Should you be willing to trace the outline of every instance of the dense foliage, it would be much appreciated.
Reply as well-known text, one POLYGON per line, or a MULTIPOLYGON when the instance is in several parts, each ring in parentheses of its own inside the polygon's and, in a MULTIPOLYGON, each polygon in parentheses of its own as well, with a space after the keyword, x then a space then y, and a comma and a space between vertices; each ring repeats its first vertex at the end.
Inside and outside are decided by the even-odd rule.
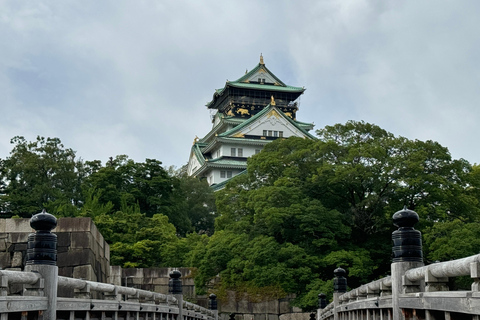
POLYGON ((111 247, 112 262, 127 267, 170 266, 184 266, 184 256, 176 253, 177 247, 187 252, 191 241, 181 238, 190 233, 213 234, 215 211, 215 201, 213 193, 206 183, 190 177, 181 172, 168 172, 158 160, 147 159, 143 162, 136 162, 123 155, 110 158, 103 166, 100 160, 84 161, 77 157, 73 149, 65 148, 59 139, 38 137, 35 142, 28 142, 22 137, 15 137, 10 141, 14 146, 9 157, 0 160, 0 212, 3 217, 30 217, 45 208, 48 212, 60 217, 84 216, 92 218, 111 247))
POLYGON ((453 159, 447 149, 436 142, 412 140, 396 136, 372 124, 354 121, 327 127, 317 131, 318 140, 293 138, 279 139, 268 144, 261 153, 249 159, 247 173, 236 177, 214 195, 205 182, 188 176, 181 170, 177 172, 163 168, 160 161, 149 159, 139 164, 125 156, 111 157, 104 166, 100 161, 86 161, 76 158, 74 150, 64 148, 59 139, 39 138, 34 143, 17 136, 12 141, 14 147, 9 158, 0 161, 0 211, 3 215, 28 217, 44 208, 58 216, 87 216, 93 219, 111 246, 112 262, 126 267, 175 266, 195 267, 195 280, 199 293, 214 289, 221 299, 229 289, 248 294, 251 300, 264 300, 296 294, 295 304, 306 309, 315 307, 319 291, 331 294, 333 270, 340 266, 347 270, 350 288, 387 274, 390 266, 392 214, 405 207, 416 211, 422 221, 415 227, 423 232, 425 258, 429 261, 455 259, 480 252, 480 167, 461 159, 453 159))
POLYGON ((391 246, 390 237, 393 230, 391 215, 404 207, 414 210, 420 215, 421 222, 416 226, 425 233, 425 249, 427 259, 440 260, 477 253, 480 249, 480 243, 474 239, 478 235, 479 201, 478 169, 474 170, 466 160, 453 160, 447 149, 432 141, 420 141, 397 137, 374 125, 362 122, 349 122, 344 125, 329 126, 317 132, 318 140, 292 138, 275 141, 267 145, 261 153, 248 160, 248 174, 236 177, 225 189, 217 193, 217 208, 216 231, 204 248, 204 253, 195 265, 200 267, 196 279, 198 287, 208 287, 210 279, 220 274, 221 278, 220 289, 232 288, 248 292, 258 288, 270 288, 271 295, 297 293, 297 305, 307 308, 315 305, 319 290, 331 293, 332 287, 329 282, 335 268, 341 266, 349 273, 349 284, 352 288, 386 274, 389 270, 391 246), (466 245, 461 240, 464 232, 473 240, 466 245))

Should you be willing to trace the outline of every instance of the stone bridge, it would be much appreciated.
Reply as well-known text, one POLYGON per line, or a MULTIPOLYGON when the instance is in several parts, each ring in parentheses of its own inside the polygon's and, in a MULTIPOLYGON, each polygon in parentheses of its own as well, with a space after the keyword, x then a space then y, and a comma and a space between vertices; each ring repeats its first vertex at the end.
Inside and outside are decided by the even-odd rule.
POLYGON ((57 257, 57 236, 50 231, 56 226, 56 218, 48 213, 43 212, 32 217, 30 224, 37 231, 28 236, 27 261, 24 271, 0 270, 0 320, 12 319, 17 320, 43 319, 47 320, 54 319, 77 320, 84 319, 117 320, 218 320, 218 316, 216 296, 212 294, 209 298, 209 308, 204 308, 183 300, 181 274, 178 270, 170 271, 169 294, 164 294, 128 287, 67 277, 58 276, 57 257), (58 297, 58 290, 73 291, 73 298, 58 297))
MULTIPOLYGON (((102 320, 218 320, 216 295, 210 295, 207 309, 183 300, 181 274, 177 269, 170 273, 169 294, 164 294, 133 288, 67 277, 59 276, 56 264, 56 235, 50 232, 56 226, 56 218, 44 212, 31 218, 31 226, 37 231, 28 236, 27 260, 25 271, 0 270, 0 320, 14 319, 25 320, 35 319, 102 320), (73 291, 73 297, 67 298, 58 296, 58 290, 73 291)), ((311 314, 311 320, 355 320, 452 319, 480 319, 480 254, 457 260, 424 265, 420 232, 412 228, 418 220, 418 215, 412 211, 404 209, 396 213, 393 217, 394 223, 399 229, 393 232, 393 261, 391 265, 391 276, 371 282, 348 292, 346 273, 341 267, 335 270, 333 301, 328 305, 324 294, 319 294, 319 308, 316 314, 311 314), (469 276, 472 280, 471 291, 448 291, 448 281, 450 277, 469 276)))
POLYGON ((434 263, 427 266, 424 265, 420 232, 412 228, 418 220, 418 215, 413 211, 405 209, 394 214, 393 219, 395 225, 400 228, 392 233, 393 246, 393 261, 391 265, 391 276, 374 281, 347 292, 347 282, 345 269, 339 268, 335 270, 333 301, 327 305, 325 294, 319 294, 319 308, 316 315, 312 314, 311 318, 318 320, 362 320, 445 319, 471 319, 480 320, 480 254, 452 261, 434 263), (469 276, 472 280, 471 291, 449 291, 448 282, 451 277, 469 276))

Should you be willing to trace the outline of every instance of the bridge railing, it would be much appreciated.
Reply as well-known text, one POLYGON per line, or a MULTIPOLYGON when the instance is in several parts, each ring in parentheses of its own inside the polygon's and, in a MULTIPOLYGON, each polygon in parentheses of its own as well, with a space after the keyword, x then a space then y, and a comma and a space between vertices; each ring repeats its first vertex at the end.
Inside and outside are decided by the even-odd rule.
POLYGON ((169 290, 169 295, 129 287, 59 276, 56 264, 56 236, 49 231, 56 226, 56 218, 44 212, 33 217, 30 224, 37 232, 28 236, 27 263, 24 271, 0 270, 0 320, 16 319, 25 320, 35 319, 50 320, 56 319, 75 320, 131 320, 218 320, 216 296, 211 294, 208 309, 183 300, 181 278, 181 273, 175 270, 170 273, 169 290), (68 291, 73 291, 73 298, 57 297, 58 288, 68 291))
POLYGON ((391 276, 374 281, 347 292, 346 272, 341 267, 335 270, 333 301, 327 305, 325 301, 319 301, 319 308, 317 314, 317 320, 372 319, 391 319, 395 320, 408 319, 480 319, 480 254, 452 261, 439 262, 424 266, 421 248, 420 232, 413 229, 413 225, 418 221, 418 216, 415 212, 405 209, 394 214, 394 223, 400 228, 392 234, 393 244, 393 262, 391 266, 391 276), (471 291, 449 291, 448 282, 450 278, 469 275, 472 279, 471 291))

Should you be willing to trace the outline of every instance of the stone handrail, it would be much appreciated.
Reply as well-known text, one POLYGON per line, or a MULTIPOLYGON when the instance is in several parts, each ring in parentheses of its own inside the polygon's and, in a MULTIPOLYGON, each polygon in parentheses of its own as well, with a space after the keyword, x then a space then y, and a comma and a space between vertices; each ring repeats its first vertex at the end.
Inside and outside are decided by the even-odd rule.
POLYGON ((410 281, 415 281, 424 280, 427 275, 429 274, 436 278, 455 277, 472 275, 472 273, 476 273, 476 266, 480 261, 480 254, 456 260, 443 262, 439 262, 426 266, 411 269, 405 272, 405 277, 410 281))
POLYGON ((42 278, 40 274, 35 272, 25 272, 5 270, 0 270, 0 278, 5 279, 6 279, 6 284, 5 282, 4 284, 2 279, 2 286, 4 285, 3 284, 7 285, 8 284, 28 284, 32 285, 35 284, 42 278))
POLYGON ((341 302, 345 302, 358 299, 358 298, 363 297, 372 292, 378 292, 382 290, 386 287, 391 288, 392 284, 392 280, 390 276, 374 281, 367 284, 363 285, 344 294, 339 296, 339 299, 341 302))
MULTIPOLYGON (((190 310, 195 313, 189 315, 199 319, 216 319, 216 313, 212 310, 207 309, 186 301, 183 301, 181 306, 178 305, 178 299, 174 296, 128 287, 119 286, 111 284, 102 283, 80 279, 58 276, 57 283, 59 288, 65 288, 82 292, 91 292, 91 291, 110 294, 110 296, 118 295, 116 299, 121 304, 121 295, 144 300, 141 304, 146 305, 165 305, 163 306, 175 305, 175 308, 181 307, 185 310, 190 310)), ((14 271, 0 270, 0 296, 4 296, 5 301, 11 301, 11 297, 7 297, 7 288, 12 284, 35 285, 42 284, 36 288, 43 291, 43 283, 45 279, 39 273, 35 272, 14 271)), ((20 296, 16 296, 17 306, 22 304, 22 301, 29 302, 32 298, 38 300, 38 297, 20 296)), ((74 298, 62 298, 62 302, 68 300, 73 307, 75 303, 85 300, 74 298)), ((41 311, 45 309, 45 304, 37 304, 37 310, 41 311)), ((8 312, 22 311, 22 309, 11 308, 8 312)), ((0 300, 0 314, 4 313, 1 309, 1 297, 0 300)))
POLYGON ((164 294, 149 291, 128 287, 119 286, 111 284, 102 283, 60 276, 58 278, 58 286, 71 289, 84 290, 88 288, 91 291, 93 291, 114 294, 121 294, 127 296, 133 296, 146 299, 145 300, 169 302, 171 304, 177 304, 178 302, 176 298, 172 296, 168 297, 164 294))

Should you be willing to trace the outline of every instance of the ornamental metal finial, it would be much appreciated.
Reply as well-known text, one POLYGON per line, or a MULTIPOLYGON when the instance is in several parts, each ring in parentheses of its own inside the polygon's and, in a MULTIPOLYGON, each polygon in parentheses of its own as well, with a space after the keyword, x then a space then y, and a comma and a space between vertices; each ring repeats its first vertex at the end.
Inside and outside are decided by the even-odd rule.
POLYGON ((261 52, 260 59, 260 64, 263 65, 264 65, 264 62, 262 53, 261 52))
POLYGON ((270 103, 273 107, 274 105, 275 107, 276 103, 274 99, 273 95, 271 97, 271 101, 270 103))

